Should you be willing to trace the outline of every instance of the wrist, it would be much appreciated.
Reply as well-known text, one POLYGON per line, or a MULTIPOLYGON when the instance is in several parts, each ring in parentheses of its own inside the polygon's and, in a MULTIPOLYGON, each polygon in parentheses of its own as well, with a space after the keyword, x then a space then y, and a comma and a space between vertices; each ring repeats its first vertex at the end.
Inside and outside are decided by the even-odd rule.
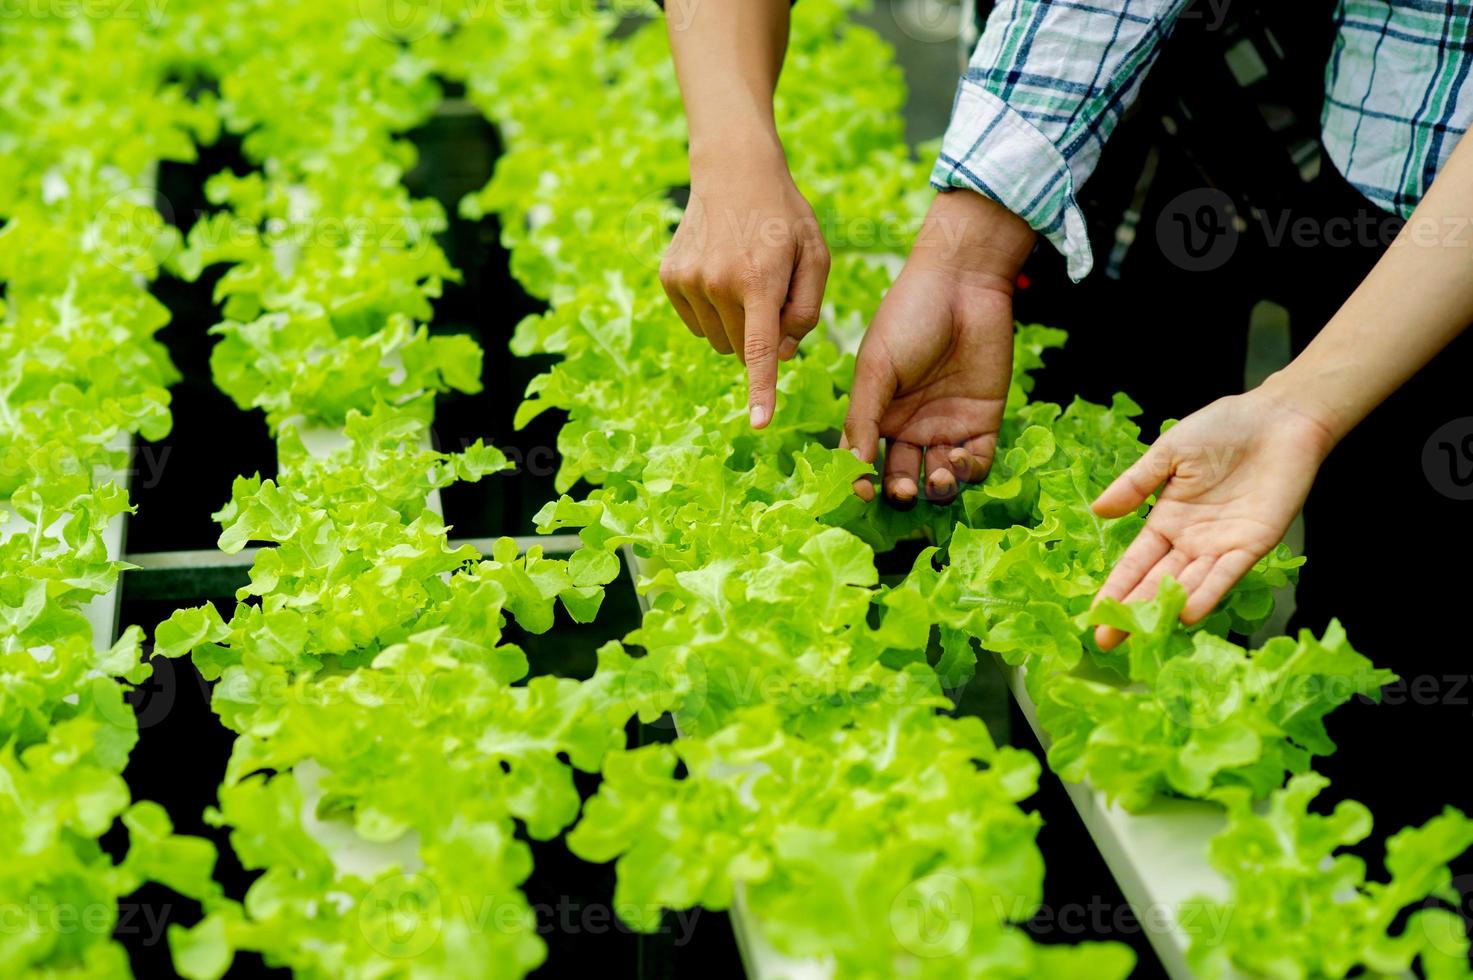
POLYGON ((709 177, 732 177, 746 182, 771 178, 777 172, 787 178, 788 170, 786 155, 772 121, 757 120, 715 134, 699 136, 693 133, 690 140, 689 159, 693 182, 709 177))
POLYGON ((1036 232, 1022 219, 997 202, 968 189, 937 193, 908 260, 910 264, 945 272, 970 283, 1010 292, 1036 240, 1036 232))
POLYGON ((1349 431, 1358 420, 1352 418, 1321 391, 1313 378, 1304 378, 1292 363, 1268 377, 1252 394, 1268 400, 1276 411, 1303 424, 1321 461, 1349 431))

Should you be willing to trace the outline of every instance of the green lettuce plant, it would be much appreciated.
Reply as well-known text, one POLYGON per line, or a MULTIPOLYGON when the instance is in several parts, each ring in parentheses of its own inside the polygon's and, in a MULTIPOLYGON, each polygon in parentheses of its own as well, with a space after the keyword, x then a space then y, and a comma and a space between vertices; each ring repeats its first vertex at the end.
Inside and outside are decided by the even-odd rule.
POLYGON ((195 139, 210 136, 214 115, 207 103, 191 103, 167 76, 158 40, 142 24, 102 17, 82 29, 68 18, 28 15, 0 20, 0 307, 0 853, 0 909, 4 909, 0 973, 7 976, 115 977, 129 973, 125 949, 112 939, 120 900, 153 881, 195 900, 215 895, 213 844, 176 834, 161 806, 133 799, 121 775, 140 733, 126 692, 152 673, 141 657, 142 630, 131 626, 116 641, 95 635, 89 606, 116 587, 123 564, 109 554, 110 528, 130 510, 125 476, 132 437, 162 438, 170 428, 168 387, 178 376, 154 334, 168 321, 168 311, 148 294, 148 282, 178 238, 155 207, 151 175, 160 161, 193 159, 195 139), (120 858, 99 844, 117 826, 120 858))

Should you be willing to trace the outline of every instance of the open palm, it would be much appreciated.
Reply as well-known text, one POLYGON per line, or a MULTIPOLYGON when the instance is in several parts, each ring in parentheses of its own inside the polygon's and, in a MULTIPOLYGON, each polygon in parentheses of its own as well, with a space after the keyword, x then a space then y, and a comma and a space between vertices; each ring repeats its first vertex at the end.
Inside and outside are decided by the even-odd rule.
MULTIPOLYGON (((844 442, 867 461, 875 461, 881 437, 889 442, 883 469, 886 496, 901 503, 914 500, 923 485, 928 499, 942 503, 955 497, 961 483, 983 479, 994 457, 1011 374, 1013 331, 1011 295, 943 270, 906 268, 882 303, 859 351, 844 442)), ((867 499, 873 494, 867 480, 856 487, 867 499)))
MULTIPOLYGON (((1117 518, 1134 510, 1165 483, 1143 529, 1111 573, 1098 595, 1125 601, 1152 598, 1165 575, 1175 578, 1189 594, 1181 619, 1189 625, 1203 619, 1250 567, 1280 542, 1305 499, 1332 440, 1323 427, 1260 391, 1217 400, 1164 433, 1143 457, 1117 478, 1093 504, 1097 515, 1117 518)), ((1095 636, 1106 650, 1122 641, 1124 632, 1102 625, 1095 636)))

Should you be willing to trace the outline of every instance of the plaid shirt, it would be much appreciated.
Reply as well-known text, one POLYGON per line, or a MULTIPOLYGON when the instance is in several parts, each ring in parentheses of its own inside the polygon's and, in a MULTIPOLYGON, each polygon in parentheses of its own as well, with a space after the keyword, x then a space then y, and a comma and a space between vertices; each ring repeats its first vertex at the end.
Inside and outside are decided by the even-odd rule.
MULTIPOLYGON (((1106 140, 1133 99, 1179 15, 1189 8, 1198 16, 1212 16, 1198 0, 998 0, 960 84, 932 183, 940 189, 966 188, 980 192, 1016 212, 1061 251, 1075 280, 1087 275, 1093 263, 1084 219, 1074 191, 1091 174, 1106 140)), ((1340 0, 1336 16, 1338 33, 1328 67, 1321 133, 1330 158, 1350 183, 1376 205, 1405 217, 1416 206, 1473 117, 1473 85, 1465 85, 1473 62, 1473 44, 1468 35, 1473 6, 1468 0, 1340 0)))

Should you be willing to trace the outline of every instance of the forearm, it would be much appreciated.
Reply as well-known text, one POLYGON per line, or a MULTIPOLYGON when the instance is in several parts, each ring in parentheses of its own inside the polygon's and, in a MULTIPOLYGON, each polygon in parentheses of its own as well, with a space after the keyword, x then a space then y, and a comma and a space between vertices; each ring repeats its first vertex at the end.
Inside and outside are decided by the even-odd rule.
POLYGON ((1473 140, 1463 140, 1389 250, 1312 343, 1292 364, 1265 382, 1265 388, 1323 424, 1336 442, 1473 322, 1473 140))
POLYGON ((755 158, 771 163, 783 160, 775 125, 772 101, 786 50, 790 17, 788 0, 667 0, 667 26, 689 128, 693 177, 748 165, 755 158))

